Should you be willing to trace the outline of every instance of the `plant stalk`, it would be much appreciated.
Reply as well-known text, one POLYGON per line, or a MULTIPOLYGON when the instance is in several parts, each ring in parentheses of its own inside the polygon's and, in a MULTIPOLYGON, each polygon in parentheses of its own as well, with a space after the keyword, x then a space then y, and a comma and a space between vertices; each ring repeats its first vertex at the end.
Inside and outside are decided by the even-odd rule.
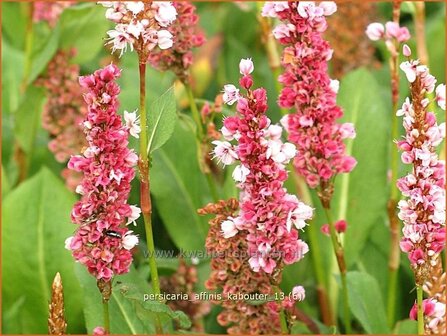
POLYGON ((200 114, 198 110, 195 98, 190 84, 184 81, 185 90, 186 90, 192 115, 196 125, 197 139, 197 146, 199 166, 202 172, 205 176, 214 202, 216 202, 220 199, 219 196, 215 180, 212 175, 212 172, 206 167, 205 156, 208 153, 204 153, 205 137, 204 130, 200 114))
MULTIPOLYGON (((425 21, 425 4, 422 0, 421 2, 414 2, 415 10, 413 15, 413 19, 415 26, 416 44, 417 52, 417 56, 421 63, 429 67, 429 57, 426 40, 425 21)), ((432 92, 427 95, 430 100, 429 107, 433 112, 437 108, 434 100, 435 94, 432 92)))
MULTIPOLYGON (((160 285, 157 268, 151 216, 152 212, 152 207, 150 195, 150 177, 149 172, 150 162, 147 150, 147 143, 148 139, 147 128, 146 97, 146 62, 140 58, 139 66, 140 88, 140 121, 141 125, 140 144, 139 170, 140 176, 140 204, 144 220, 147 244, 152 287, 154 292, 158 296, 160 293, 160 285)), ((155 321, 156 333, 159 334, 163 333, 160 320, 158 315, 155 315, 155 321)))
POLYGON ((196 124, 197 129, 198 137, 201 140, 204 136, 204 132, 202 123, 199 111, 198 110, 191 87, 189 83, 184 83, 185 89, 187 93, 191 110, 192 116, 196 124))
MULTIPOLYGON (((316 288, 320 311, 322 320, 325 325, 330 326, 335 325, 335 322, 329 297, 327 293, 326 275, 325 269, 323 265, 323 260, 320 247, 318 240, 318 230, 311 222, 307 231, 309 240, 311 257, 315 275, 316 276, 317 284, 316 288)), ((297 194, 309 207, 313 205, 312 199, 310 195, 308 187, 302 177, 298 176, 295 169, 292 166, 290 170, 297 194)))
POLYGON ((280 313, 280 319, 281 333, 284 334, 289 334, 289 330, 288 329, 286 317, 284 312, 283 308, 281 308, 280 313))
MULTIPOLYGON (((280 305, 279 317, 281 332, 281 334, 289 334, 289 330, 288 328, 287 321, 283 307, 282 307, 280 302, 277 303, 280 305)), ((279 287, 278 286, 275 290, 277 294, 281 293, 281 291, 279 287)))
MULTIPOLYGON (((397 290, 398 271, 400 262, 399 233, 400 226, 396 211, 398 200, 397 178, 399 167, 399 156, 396 148, 392 145, 391 154, 390 198, 387 205, 390 233, 390 253, 388 265, 389 270, 388 289, 387 301, 388 325, 392 327, 395 321, 395 317, 397 290)), ((392 130, 391 135, 393 140, 399 139, 399 126, 396 114, 398 108, 399 98, 399 54, 398 52, 399 44, 395 44, 396 53, 391 55, 390 60, 392 104, 392 130)), ((393 21, 399 24, 400 14, 400 1, 393 2, 393 21)))
POLYGON ((330 235, 332 244, 337 261, 340 273, 341 279, 343 301, 344 317, 344 322, 346 334, 350 334, 352 333, 350 313, 349 306, 348 295, 348 291, 346 277, 347 270, 344 256, 344 252, 342 244, 338 235, 335 229, 335 227, 330 211, 329 207, 323 206, 330 230, 330 235))
POLYGON ((424 335, 424 321, 423 302, 423 291, 422 286, 417 285, 417 319, 418 331, 418 335, 424 335))
POLYGON ((106 334, 110 334, 110 323, 109 304, 109 300, 104 300, 103 298, 103 313, 104 327, 106 334))

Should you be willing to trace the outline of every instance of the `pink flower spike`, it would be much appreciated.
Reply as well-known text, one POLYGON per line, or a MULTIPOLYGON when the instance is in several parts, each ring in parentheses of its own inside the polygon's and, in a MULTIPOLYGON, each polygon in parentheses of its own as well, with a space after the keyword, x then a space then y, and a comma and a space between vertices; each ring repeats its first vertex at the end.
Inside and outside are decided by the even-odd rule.
MULTIPOLYGON (((309 249, 306 243, 299 239, 299 229, 303 229, 307 225, 305 221, 312 217, 313 209, 299 201, 296 196, 290 195, 284 187, 284 183, 288 176, 285 165, 296 155, 296 146, 291 143, 283 143, 281 139, 282 128, 278 125, 272 125, 266 115, 268 107, 266 90, 262 88, 251 89, 245 94, 240 94, 238 89, 232 84, 225 85, 224 101, 233 103, 237 100, 236 115, 224 119, 222 133, 228 141, 217 141, 212 142, 216 146, 214 151, 215 157, 228 164, 239 161, 233 173, 233 177, 237 182, 236 186, 241 190, 239 196, 240 211, 236 218, 229 217, 221 223, 221 231, 225 237, 232 238, 240 231, 240 237, 246 236, 247 248, 251 256, 248 261, 252 272, 259 272, 261 276, 268 274, 276 274, 281 271, 277 266, 283 263, 291 264, 300 260, 309 249), (228 142, 235 141, 234 145, 228 142)), ((239 83, 244 84, 244 78, 251 78, 252 65, 251 61, 240 65, 241 78, 239 83)))
POLYGON ((372 23, 368 25, 366 30, 366 34, 370 40, 375 41, 379 40, 384 37, 385 29, 382 23, 372 23))
POLYGON ((411 55, 411 51, 410 47, 406 44, 404 44, 403 47, 403 55, 406 57, 410 57, 411 55))
POLYGON ((87 270, 99 280, 108 282, 116 275, 127 273, 132 261, 132 255, 129 250, 135 246, 139 239, 126 228, 126 219, 136 219, 139 208, 127 205, 128 199, 131 188, 130 184, 135 175, 134 167, 136 163, 135 153, 127 147, 129 134, 128 127, 123 125, 121 117, 117 114, 119 86, 115 83, 121 72, 115 65, 111 64, 97 71, 92 75, 80 78, 79 82, 87 91, 83 98, 88 105, 88 112, 84 122, 86 137, 88 144, 83 156, 73 156, 68 163, 68 167, 82 172, 84 176, 82 182, 77 188, 83 196, 74 206, 71 213, 72 221, 79 226, 74 236, 66 241, 67 246, 76 260, 86 266, 87 270))

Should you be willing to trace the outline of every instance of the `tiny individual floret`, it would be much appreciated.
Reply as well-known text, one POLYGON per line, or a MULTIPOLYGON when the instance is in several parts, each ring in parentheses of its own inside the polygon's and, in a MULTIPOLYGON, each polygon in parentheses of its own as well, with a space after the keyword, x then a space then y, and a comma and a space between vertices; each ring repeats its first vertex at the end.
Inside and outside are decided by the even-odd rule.
POLYGON ((139 134, 141 131, 139 117, 136 113, 136 111, 132 112, 130 112, 124 111, 124 118, 126 126, 129 130, 129 132, 133 137, 138 138, 139 138, 139 134))

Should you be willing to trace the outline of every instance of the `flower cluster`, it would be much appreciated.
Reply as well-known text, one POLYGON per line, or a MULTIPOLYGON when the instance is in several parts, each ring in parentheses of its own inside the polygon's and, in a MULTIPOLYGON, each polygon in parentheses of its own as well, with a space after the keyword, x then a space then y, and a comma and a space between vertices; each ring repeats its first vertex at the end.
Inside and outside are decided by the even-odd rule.
POLYGON ((135 174, 134 167, 138 160, 137 155, 127 147, 131 125, 123 125, 121 118, 117 113, 119 88, 115 81, 120 76, 121 72, 116 66, 111 64, 89 76, 81 77, 79 82, 87 91, 84 98, 88 106, 88 112, 83 124, 88 144, 82 155, 72 156, 68 164, 69 168, 83 173, 84 177, 81 184, 76 188, 77 192, 82 195, 81 200, 74 205, 71 215, 73 223, 80 225, 74 236, 67 239, 66 244, 67 249, 71 250, 75 259, 85 265, 90 273, 103 282, 109 282, 114 275, 128 272, 132 259, 131 249, 138 243, 138 238, 124 225, 132 223, 139 217, 141 211, 138 207, 126 204, 130 190, 130 183, 135 174))
MULTIPOLYGON (((220 201, 216 204, 209 204, 199 211, 199 215, 212 214, 216 216, 210 220, 210 227, 206 241, 206 250, 215 256, 211 260, 211 275, 205 284, 206 288, 212 291, 221 290, 224 298, 231 294, 246 294, 257 293, 269 295, 274 294, 268 274, 259 272, 253 272, 249 265, 246 253, 247 247, 247 234, 243 232, 227 239, 222 238, 221 223, 229 217, 234 216, 238 208, 238 203, 234 198, 227 201, 220 201)), ((216 318, 220 325, 228 327, 227 332, 231 334, 280 334, 280 329, 277 306, 271 307, 270 303, 265 304, 253 305, 243 300, 223 300, 214 302, 221 304, 223 309, 216 318)))
POLYGON ((240 196, 241 211, 237 217, 229 217, 222 224, 222 232, 225 238, 233 237, 240 231, 247 231, 248 252, 251 256, 249 262, 252 269, 256 272, 263 271, 269 274, 280 270, 282 263, 291 264, 301 259, 308 250, 307 244, 299 238, 298 230, 306 226, 306 221, 312 217, 313 209, 298 200, 296 196, 288 194, 284 187, 284 183, 288 176, 285 166, 296 154, 295 146, 290 143, 283 143, 281 139, 282 129, 279 125, 273 125, 266 115, 267 105, 266 91, 262 88, 251 90, 253 82, 251 74, 254 68, 251 59, 240 61, 240 85, 248 92, 244 97, 234 85, 226 85, 223 100, 229 104, 236 102, 238 114, 224 119, 221 131, 226 141, 214 141, 214 156, 225 165, 230 165, 237 160, 240 164, 233 170, 233 177, 241 191, 240 196), (238 144, 230 144, 234 139, 238 144))
POLYGON ((407 41, 411 38, 409 31, 406 27, 400 27, 398 23, 392 21, 385 23, 385 27, 383 24, 375 22, 368 25, 366 29, 366 34, 370 40, 375 41, 384 40, 387 48, 392 55, 397 55, 399 50, 398 46, 402 43, 407 41))
POLYGON ((198 332, 204 332, 204 327, 201 322, 204 315, 210 312, 210 304, 208 301, 200 300, 194 300, 196 293, 196 285, 198 281, 196 266, 187 264, 183 259, 180 259, 178 268, 177 268, 176 272, 169 276, 164 276, 160 277, 160 284, 162 292, 174 294, 188 294, 190 300, 184 300, 168 301, 167 303, 173 311, 182 311, 192 320, 192 330, 198 332))
POLYGON ((168 31, 172 34, 174 44, 172 48, 165 50, 155 50, 149 54, 148 61, 152 66, 161 71, 172 70, 183 83, 189 81, 188 70, 193 62, 193 56, 192 49, 202 46, 205 42, 205 36, 198 26, 199 16, 195 13, 196 9, 194 5, 186 1, 173 2, 173 4, 178 14, 176 21, 168 27, 168 31))
MULTIPOLYGON (((75 64, 71 64, 70 61, 75 54, 75 50, 69 51, 58 51, 47 67, 46 74, 36 80, 36 85, 44 87, 47 91, 48 98, 44 107, 42 118, 42 127, 49 133, 51 140, 48 145, 50 151, 54 153, 56 160, 63 163, 67 162, 71 155, 78 153, 86 144, 82 129, 80 125, 86 115, 87 111, 82 98, 82 91, 78 84, 79 66, 75 64)), ((81 174, 65 168, 62 173, 66 181, 67 187, 73 191, 79 183, 81 174)))
POLYGON ((295 108, 296 112, 283 117, 281 123, 289 134, 288 139, 296 145, 298 152, 294 160, 294 165, 298 173, 305 177, 307 184, 313 188, 319 186, 329 194, 324 197, 330 199, 330 187, 331 181, 337 174, 350 172, 356 166, 356 161, 353 157, 346 155, 343 139, 356 137, 354 127, 352 123, 337 124, 336 120, 344 115, 341 108, 337 106, 336 99, 339 83, 335 80, 330 79, 327 72, 328 68, 327 62, 331 59, 333 52, 322 36, 327 27, 325 16, 330 15, 336 11, 336 5, 332 2, 322 2, 318 5, 307 1, 297 2, 269 2, 264 6, 262 14, 266 16, 277 17, 282 21, 273 31, 275 38, 285 47, 283 52, 282 63, 285 69, 279 80, 284 86, 279 97, 279 105, 284 108, 295 108))
MULTIPOLYGON (((407 199, 399 201, 399 218, 404 222, 403 235, 400 245, 403 252, 407 253, 416 278, 416 284, 421 285, 428 279, 438 255, 445 248, 445 163, 439 159, 436 150, 445 136, 445 124, 437 124, 435 114, 427 111, 430 100, 424 96, 434 91, 436 80, 429 72, 428 68, 417 60, 410 60, 402 63, 400 67, 405 73, 411 87, 411 100, 407 97, 401 109, 397 111, 397 116, 403 116, 403 124, 405 131, 405 138, 397 142, 399 149, 403 151, 401 158, 404 163, 412 165, 412 172, 397 181, 397 187, 407 199)), ((445 85, 441 84, 436 91, 438 104, 445 109, 445 85)), ((410 56, 411 50, 405 45, 405 54, 410 56)))
POLYGON ((290 317, 294 318, 294 306, 297 301, 304 301, 306 292, 302 286, 295 286, 289 295, 276 291, 281 279, 280 271, 275 278, 264 272, 256 272, 251 269, 249 262, 247 232, 242 231, 238 234, 228 238, 222 237, 222 224, 228 217, 234 217, 239 205, 235 198, 227 201, 222 200, 215 204, 208 204, 197 212, 202 215, 211 214, 216 216, 209 221, 210 227, 206 241, 206 250, 212 255, 210 276, 205 285, 208 290, 221 292, 221 299, 212 300, 215 304, 222 304, 223 310, 216 319, 221 326, 228 326, 228 334, 280 334, 279 313, 281 307, 287 310, 290 317), (266 296, 265 302, 255 305, 244 299, 237 300, 229 299, 231 295, 240 295, 255 298, 260 295, 266 296), (279 297, 284 297, 280 304, 276 300, 275 291, 279 297))
POLYGON ((350 71, 365 66, 370 66, 374 61, 374 54, 375 50, 364 33, 367 26, 376 16, 376 4, 366 1, 360 1, 354 5, 349 2, 339 2, 337 5, 337 14, 327 18, 328 25, 332 28, 325 32, 326 37, 334 50, 333 57, 331 61, 331 72, 335 78, 339 78, 350 71))
POLYGON ((46 21, 51 27, 55 26, 58 20, 64 9, 71 6, 77 2, 75 1, 34 1, 33 18, 34 22, 46 21))
POLYGON ((120 49, 120 56, 130 47, 131 51, 135 50, 147 60, 148 53, 157 46, 161 49, 168 49, 172 47, 173 43, 173 36, 166 28, 176 20, 177 12, 171 2, 163 1, 100 1, 99 3, 108 8, 106 12, 106 18, 116 23, 115 29, 107 31, 109 42, 112 46, 112 53, 120 49))

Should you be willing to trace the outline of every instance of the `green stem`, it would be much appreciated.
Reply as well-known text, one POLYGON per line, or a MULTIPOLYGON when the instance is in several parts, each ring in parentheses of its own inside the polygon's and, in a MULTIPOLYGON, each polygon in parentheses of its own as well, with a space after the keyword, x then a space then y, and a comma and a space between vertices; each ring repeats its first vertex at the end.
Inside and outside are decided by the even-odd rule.
POLYGON ((215 184, 215 180, 213 178, 212 173, 207 173, 205 174, 207 181, 208 185, 211 193, 211 195, 214 201, 217 202, 220 198, 218 193, 217 188, 215 184))
POLYGON ((417 317, 418 331, 418 335, 424 335, 424 321, 423 302, 423 293, 422 286, 417 286, 417 317))
MULTIPOLYGON (((284 310, 279 299, 277 301, 280 307, 279 316, 281 332, 283 334, 289 334, 289 330, 288 328, 287 321, 284 310)), ((276 290, 276 294, 280 294, 281 293, 281 289, 278 287, 276 287, 275 292, 276 290)))
POLYGON ((283 308, 281 308, 280 311, 280 316, 279 314, 280 319, 281 333, 284 334, 289 334, 289 330, 288 329, 286 317, 283 308))
POLYGON ((206 163, 205 160, 205 156, 208 153, 203 153, 203 149, 202 145, 204 144, 205 138, 201 117, 197 107, 196 100, 192 91, 190 84, 185 82, 184 85, 188 96, 190 108, 192 113, 193 119, 195 121, 197 132, 197 146, 199 166, 202 171, 206 177, 207 183, 209 187, 213 201, 216 202, 220 199, 216 185, 215 179, 213 178, 212 173, 205 168, 206 163))
MULTIPOLYGON (((390 198, 388 202, 388 215, 390 230, 390 252, 388 265, 389 271, 387 305, 387 311, 388 325, 392 328, 394 324, 395 320, 397 290, 397 283, 400 260, 399 235, 400 228, 399 221, 396 213, 399 194, 397 186, 397 178, 399 171, 399 156, 396 147, 392 145, 391 152, 391 161, 390 166, 391 170, 390 187, 390 198)), ((391 136, 393 141, 399 139, 399 125, 396 113, 398 108, 399 98, 399 53, 391 56, 390 62, 391 78, 392 108, 392 126, 391 136)), ((400 2, 393 3, 393 21, 399 24, 400 16, 400 2)), ((396 43, 395 46, 396 50, 400 49, 400 44, 396 43)))
POLYGON ((337 261, 340 273, 341 279, 343 301, 344 315, 344 322, 346 334, 352 334, 351 323, 348 296, 348 291, 346 277, 346 263, 345 263, 343 247, 341 243, 340 239, 335 229, 335 226, 329 208, 323 207, 328 221, 330 232, 331 241, 333 246, 334 251, 337 261))
MULTIPOLYGON (((325 269, 323 262, 320 245, 318 241, 318 228, 312 223, 310 223, 307 231, 309 239, 311 258, 317 282, 317 286, 316 286, 320 310, 323 323, 329 326, 335 324, 332 311, 332 307, 327 293, 326 275, 325 269)), ((290 170, 296 191, 296 193, 301 200, 308 205, 312 207, 313 203, 308 187, 303 179, 297 175, 296 171, 292 165, 290 165, 290 170)))
POLYGON ((188 97, 192 116, 196 124, 197 130, 197 135, 200 141, 201 140, 202 140, 204 136, 204 132, 202 123, 199 111, 198 110, 194 97, 191 87, 189 84, 185 83, 185 87, 188 97))
POLYGON ((104 327, 106 334, 110 334, 110 322, 109 305, 109 301, 107 300, 103 300, 103 313, 104 327))
MULTIPOLYGON (((150 177, 149 172, 150 162, 147 150, 147 144, 148 140, 147 127, 146 100, 146 62, 140 58, 139 68, 140 84, 140 120, 141 124, 140 145, 139 171, 140 175, 140 203, 145 225, 146 236, 146 240, 148 248, 148 255, 152 287, 154 292, 158 296, 160 293, 160 285, 156 261, 155 248, 153 236, 151 216, 152 212, 152 207, 150 195, 150 177)), ((161 334, 163 332, 158 314, 155 317, 155 325, 157 334, 161 334)))

